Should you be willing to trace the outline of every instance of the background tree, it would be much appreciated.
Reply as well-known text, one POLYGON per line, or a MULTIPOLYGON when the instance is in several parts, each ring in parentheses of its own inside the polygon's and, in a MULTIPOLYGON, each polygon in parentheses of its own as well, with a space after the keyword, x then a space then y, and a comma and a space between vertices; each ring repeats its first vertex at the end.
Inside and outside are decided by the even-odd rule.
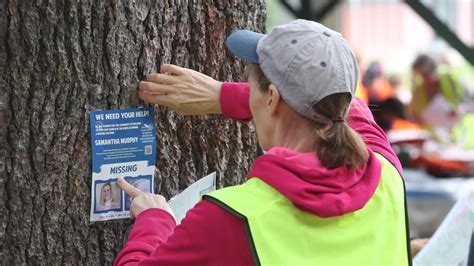
MULTIPOLYGON (((224 39, 234 28, 243 27, 258 30, 264 30, 264 0, 237 0, 215 1, 206 0, 128 1, 56 0, 38 1, 0 0, 0 153, 0 262, 11 265, 32 264, 52 265, 67 264, 110 264, 123 245, 131 224, 130 220, 90 223, 91 152, 89 114, 93 110, 135 107, 140 104, 136 95, 137 83, 149 73, 156 72, 160 63, 172 63, 197 70, 222 80, 236 80, 242 77, 243 66, 225 50, 224 39)), ((238 183, 248 169, 255 154, 255 141, 251 127, 233 122, 225 122, 219 116, 182 117, 160 106, 157 110, 157 169, 155 175, 155 190, 168 197, 183 189, 198 178, 212 171, 217 171, 221 185, 238 183)))

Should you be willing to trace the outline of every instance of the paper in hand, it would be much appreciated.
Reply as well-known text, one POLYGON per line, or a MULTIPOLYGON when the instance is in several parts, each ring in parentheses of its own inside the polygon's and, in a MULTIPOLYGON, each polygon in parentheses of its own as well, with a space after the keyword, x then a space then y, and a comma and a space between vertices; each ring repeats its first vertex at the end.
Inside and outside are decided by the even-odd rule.
POLYGON ((199 201, 202 195, 214 191, 216 188, 216 173, 214 172, 200 179, 191 185, 182 192, 177 195, 168 201, 169 204, 174 213, 177 224, 181 223, 181 221, 185 216, 187 211, 195 206, 199 201))

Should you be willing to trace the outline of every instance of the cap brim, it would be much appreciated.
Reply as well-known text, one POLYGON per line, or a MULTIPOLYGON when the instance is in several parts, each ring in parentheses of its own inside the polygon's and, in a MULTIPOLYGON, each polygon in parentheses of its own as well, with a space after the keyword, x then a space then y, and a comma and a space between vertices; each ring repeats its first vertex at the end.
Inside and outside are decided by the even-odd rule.
POLYGON ((258 42, 265 34, 257 33, 252 31, 244 30, 238 30, 233 32, 228 36, 226 40, 226 44, 229 50, 236 56, 244 61, 248 61, 252 63, 259 64, 259 60, 257 52, 257 46, 258 42))

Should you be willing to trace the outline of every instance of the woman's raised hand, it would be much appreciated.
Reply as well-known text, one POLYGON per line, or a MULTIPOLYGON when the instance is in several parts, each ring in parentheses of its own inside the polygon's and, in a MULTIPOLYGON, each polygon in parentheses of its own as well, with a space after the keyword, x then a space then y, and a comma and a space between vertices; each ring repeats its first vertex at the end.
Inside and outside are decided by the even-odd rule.
POLYGON ((120 188, 133 200, 130 206, 130 213, 132 218, 136 217, 143 211, 150 208, 159 208, 164 210, 171 214, 174 218, 174 214, 172 210, 164 197, 158 194, 149 193, 147 192, 143 192, 129 184, 127 181, 122 178, 118 178, 117 183, 120 188))
POLYGON ((221 113, 220 102, 220 93, 222 83, 196 71, 169 64, 161 65, 160 73, 157 73, 148 75, 146 81, 139 82, 139 98, 147 102, 162 105, 169 107, 176 112, 180 114, 193 115, 221 113))

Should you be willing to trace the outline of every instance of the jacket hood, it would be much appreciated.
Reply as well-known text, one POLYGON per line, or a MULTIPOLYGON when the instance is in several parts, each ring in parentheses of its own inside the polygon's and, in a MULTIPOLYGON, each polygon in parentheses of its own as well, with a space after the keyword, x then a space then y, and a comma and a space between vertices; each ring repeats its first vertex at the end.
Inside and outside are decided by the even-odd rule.
POLYGON ((246 178, 258 178, 274 188, 290 200, 299 209, 324 218, 343 215, 363 208, 373 195, 379 183, 381 172, 381 163, 369 149, 369 160, 365 167, 358 169, 350 169, 346 167, 341 167, 333 169, 328 169, 323 166, 314 152, 304 153, 297 152, 286 148, 276 147, 256 159, 246 178))

